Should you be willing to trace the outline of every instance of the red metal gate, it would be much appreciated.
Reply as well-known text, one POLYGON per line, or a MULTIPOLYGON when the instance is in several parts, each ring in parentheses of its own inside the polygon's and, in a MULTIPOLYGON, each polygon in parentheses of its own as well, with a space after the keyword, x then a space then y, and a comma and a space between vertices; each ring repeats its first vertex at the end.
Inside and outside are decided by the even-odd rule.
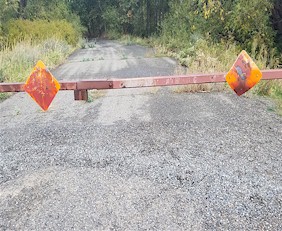
MULTIPOLYGON (((87 91, 93 89, 101 90, 102 89, 115 89, 132 88, 151 87, 164 86, 185 85, 192 84, 215 83, 221 83, 226 82, 225 75, 226 77, 226 73, 219 73, 215 74, 196 74, 190 75, 170 76, 148 77, 135 78, 117 79, 108 79, 104 80, 100 79, 88 80, 70 81, 68 82, 64 81, 60 82, 61 87, 60 90, 73 90, 74 94, 75 100, 87 100, 88 96, 87 91)), ((0 83, 0 92, 25 92, 25 83, 0 83)), ((263 76, 262 79, 267 80, 282 79, 282 69, 276 69, 272 70, 266 70, 262 71, 263 76)))

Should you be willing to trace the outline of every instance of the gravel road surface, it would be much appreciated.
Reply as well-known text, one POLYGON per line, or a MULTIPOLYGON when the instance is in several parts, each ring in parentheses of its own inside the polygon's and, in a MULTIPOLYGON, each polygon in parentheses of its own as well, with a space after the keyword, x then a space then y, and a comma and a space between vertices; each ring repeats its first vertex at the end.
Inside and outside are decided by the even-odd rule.
MULTIPOLYGON (((73 92, 59 92, 49 111, 44 114, 25 92, 17 94, 0 104, 0 230, 198 230, 282 230, 282 119, 271 110, 272 102, 259 98, 238 97, 232 93, 175 93, 166 88, 127 89, 104 91, 96 95, 91 103, 73 101, 73 92)), ((172 75, 178 67, 174 60, 167 58, 156 58, 152 49, 135 46, 125 46, 111 41, 99 41, 94 47, 81 50, 72 55, 66 63, 52 72, 59 79, 79 79, 165 75, 172 75)))

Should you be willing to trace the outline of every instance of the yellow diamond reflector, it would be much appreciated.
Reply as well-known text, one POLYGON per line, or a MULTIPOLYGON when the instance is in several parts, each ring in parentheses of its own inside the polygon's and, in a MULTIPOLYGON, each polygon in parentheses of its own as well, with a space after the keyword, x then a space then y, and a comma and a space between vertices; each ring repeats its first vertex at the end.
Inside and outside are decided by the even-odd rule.
POLYGON ((243 50, 238 57, 236 61, 226 76, 226 80, 231 88, 235 91, 238 96, 242 95, 243 94, 249 90, 254 86, 260 81, 262 77, 262 73, 261 72, 257 66, 247 53, 247 52, 243 50))
POLYGON ((25 85, 25 90, 36 102, 44 111, 47 111, 50 105, 60 88, 60 85, 50 72, 46 67, 42 61, 38 61, 32 72, 28 78, 25 85))

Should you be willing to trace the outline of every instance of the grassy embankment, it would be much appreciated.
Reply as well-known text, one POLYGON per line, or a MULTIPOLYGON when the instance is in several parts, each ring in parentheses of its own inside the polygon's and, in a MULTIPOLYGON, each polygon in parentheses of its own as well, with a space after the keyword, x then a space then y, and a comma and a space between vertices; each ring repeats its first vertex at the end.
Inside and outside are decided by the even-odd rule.
MULTIPOLYGON (((33 22, 21 20, 11 21, 8 28, 5 43, 1 43, 0 58, 0 82, 24 82, 29 75, 32 69, 38 60, 42 60, 49 68, 53 68, 64 61, 76 48, 79 41, 80 33, 73 28, 71 24, 65 21, 59 21, 47 22, 42 20, 33 22)), ((8 93, 0 93, 0 100, 3 100, 7 98, 12 94, 8 93)))
MULTIPOLYGON (((133 44, 137 44, 150 46, 155 48, 158 56, 165 55, 176 58, 180 63, 182 65, 187 67, 187 73, 181 73, 183 74, 204 73, 227 72, 232 66, 241 50, 241 48, 233 43, 229 43, 222 41, 223 43, 213 44, 201 39, 196 39, 190 43, 184 44, 178 40, 174 41, 170 41, 170 43, 164 42, 161 37, 155 38, 153 37, 145 39, 132 36, 127 35, 123 36, 119 36, 119 40, 124 44, 130 45, 133 44)), ((246 94, 249 97, 253 95, 257 95, 271 98, 275 101, 276 105, 275 111, 282 115, 282 80, 275 80, 273 81, 262 81, 246 94)), ((279 68, 279 60, 274 53, 274 49, 271 53, 253 41, 251 55, 260 69, 279 68)), ((228 84, 202 84, 200 85, 192 85, 175 88, 175 92, 180 93, 185 92, 222 91, 229 90, 228 84)), ((118 38, 116 34, 114 38, 118 38)))

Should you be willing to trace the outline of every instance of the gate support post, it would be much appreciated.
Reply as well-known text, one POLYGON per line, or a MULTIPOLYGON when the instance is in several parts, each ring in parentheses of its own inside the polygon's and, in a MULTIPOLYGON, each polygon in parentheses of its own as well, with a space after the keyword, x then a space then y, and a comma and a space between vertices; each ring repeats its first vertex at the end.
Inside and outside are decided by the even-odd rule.
POLYGON ((75 100, 82 100, 87 101, 88 99, 88 91, 86 90, 74 90, 74 96, 75 100))

